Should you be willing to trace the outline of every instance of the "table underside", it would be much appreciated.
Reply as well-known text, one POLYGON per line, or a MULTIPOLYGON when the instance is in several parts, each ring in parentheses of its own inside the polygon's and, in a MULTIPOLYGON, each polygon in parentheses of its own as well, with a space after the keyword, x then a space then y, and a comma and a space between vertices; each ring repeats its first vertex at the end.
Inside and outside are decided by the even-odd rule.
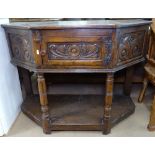
MULTIPOLYGON (((51 129, 52 130, 74 130, 80 131, 84 130, 99 131, 103 129, 104 121, 102 125, 103 111, 104 105, 103 100, 104 102, 104 95, 48 95, 49 109, 50 116, 51 122, 50 121, 51 129)), ((133 102, 129 96, 121 95, 114 95, 111 114, 111 128, 122 120, 126 118, 130 115, 135 112, 135 106, 133 102)), ((41 115, 42 115, 40 106, 39 97, 38 95, 34 95, 36 96, 27 97, 23 103, 22 106, 22 111, 30 118, 35 121, 38 125, 42 126, 42 122, 41 115)))

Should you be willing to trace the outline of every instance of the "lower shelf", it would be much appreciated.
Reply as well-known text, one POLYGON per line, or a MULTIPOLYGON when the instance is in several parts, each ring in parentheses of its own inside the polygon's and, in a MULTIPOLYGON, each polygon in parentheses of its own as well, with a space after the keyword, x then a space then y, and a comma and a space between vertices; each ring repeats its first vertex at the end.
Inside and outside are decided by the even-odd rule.
MULTIPOLYGON (((93 131, 102 130, 103 126, 102 127, 101 123, 103 116, 104 96, 102 95, 79 95, 71 96, 67 95, 63 96, 57 95, 58 96, 50 95, 52 96, 48 96, 49 106, 50 115, 51 119, 51 130, 91 130, 93 131)), ((112 127, 116 124, 122 120, 126 118, 134 112, 135 108, 135 106, 130 97, 122 95, 114 95, 112 107, 111 118, 111 127, 112 127)), ((41 113, 39 101, 39 96, 34 96, 36 97, 28 97, 24 102, 22 105, 22 111, 29 117, 34 121, 41 126, 41 113)))

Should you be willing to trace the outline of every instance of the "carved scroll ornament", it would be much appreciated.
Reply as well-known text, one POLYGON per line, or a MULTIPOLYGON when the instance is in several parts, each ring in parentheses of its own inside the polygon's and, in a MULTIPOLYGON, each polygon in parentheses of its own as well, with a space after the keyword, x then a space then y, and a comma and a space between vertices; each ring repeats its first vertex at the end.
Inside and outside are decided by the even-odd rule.
POLYGON ((120 36, 119 45, 118 52, 119 50, 119 61, 124 61, 129 59, 132 58, 142 55, 143 49, 143 45, 142 47, 144 40, 144 36, 145 32, 143 31, 139 31, 141 32, 127 33, 120 36))
POLYGON ((18 59, 19 60, 25 61, 33 63, 34 62, 31 49, 30 44, 28 37, 24 35, 14 34, 10 34, 11 48, 13 57, 18 59))
POLYGON ((48 53, 48 57, 50 60, 61 59, 59 60, 63 59, 72 60, 72 59, 83 60, 96 59, 100 58, 100 52, 99 50, 100 46, 98 44, 94 43, 48 43, 47 48, 48 53))

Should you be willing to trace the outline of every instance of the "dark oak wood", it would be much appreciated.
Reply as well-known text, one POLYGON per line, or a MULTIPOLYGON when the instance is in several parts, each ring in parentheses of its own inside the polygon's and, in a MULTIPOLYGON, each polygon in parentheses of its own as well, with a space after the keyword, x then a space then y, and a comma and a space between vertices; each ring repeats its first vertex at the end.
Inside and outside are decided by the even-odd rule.
MULTIPOLYGON (((129 96, 123 96, 115 99, 114 104, 112 100, 113 96, 114 74, 119 71, 137 64, 145 60, 144 56, 145 56, 147 50, 148 34, 150 22, 143 20, 88 20, 84 21, 64 21, 42 22, 32 22, 14 23, 2 26, 5 30, 10 50, 11 58, 12 63, 37 75, 41 108, 40 112, 38 106, 39 100, 35 101, 34 97, 27 96, 26 100, 22 106, 22 110, 32 119, 42 125, 44 133, 49 133, 53 130, 95 130, 93 129, 102 130, 104 134, 110 133, 111 128, 115 123, 128 116, 134 111, 133 104, 130 99, 131 83, 133 74, 132 69, 129 68, 126 74, 125 87, 125 94, 129 96), (55 89, 53 78, 54 75, 58 75, 56 77, 62 78, 61 82, 66 85, 68 84, 67 88, 63 87, 54 95, 57 95, 62 91, 71 96, 66 96, 65 98, 57 97, 50 100, 50 95, 55 89), (94 81, 92 74, 100 78, 102 88, 104 85, 104 81, 106 84, 105 89, 99 89, 101 95, 105 94, 102 100, 89 96, 89 93, 93 95, 98 93, 95 88, 89 89, 89 82, 94 81), (88 89, 83 89, 83 85, 79 85, 79 91, 81 88, 81 94, 78 91, 68 92, 76 88, 74 83, 88 84, 88 85, 85 85, 88 89), (55 124, 55 119, 59 114, 62 119, 55 124), (73 95, 80 95, 80 97, 70 97, 73 95), (87 77, 85 78, 78 78, 82 75, 87 77), (68 125, 67 122, 71 120, 72 123, 68 125), (80 94, 86 95, 85 98, 80 94), (72 114, 72 110, 77 112, 73 113, 72 114), (69 84, 73 84, 70 88, 69 84), (66 105, 68 101, 70 104, 66 105), (126 103, 124 105, 120 103, 126 103), (86 99, 87 96, 88 102, 86 99)), ((61 81, 58 78, 57 81, 61 81)))
POLYGON ((5 25, 4 26, 9 28, 9 27, 13 28, 26 29, 42 29, 40 30, 47 29, 45 30, 54 29, 64 29, 69 28, 67 29, 73 28, 77 29, 78 28, 112 28, 122 28, 126 27, 133 26, 147 25, 151 23, 150 21, 138 19, 134 19, 130 20, 90 20, 80 21, 82 20, 76 21, 60 21, 42 22, 21 22, 13 23, 5 25))
POLYGON ((133 77, 134 73, 133 75, 134 71, 134 68, 132 67, 130 67, 126 69, 126 73, 124 87, 124 94, 130 96, 131 91, 132 87, 132 81, 133 77))
MULTIPOLYGON (((103 101, 104 95, 50 95, 48 96, 49 104, 49 110, 51 122, 51 131, 64 130, 62 131, 66 130, 79 131, 77 130, 85 131, 89 130, 96 131, 101 131, 103 130, 103 126, 102 122, 103 118, 103 101)), ((135 112, 135 106, 130 97, 122 95, 114 95, 114 96, 110 121, 111 123, 111 127, 115 126, 118 123, 126 118, 130 115, 135 112)), ((42 126, 42 115, 39 104, 39 100, 38 96, 34 96, 36 97, 27 98, 22 105, 22 111, 39 125, 42 126)))
POLYGON ((51 133, 50 124, 50 119, 48 105, 47 94, 46 90, 46 86, 45 79, 43 74, 38 74, 38 88, 39 92, 40 100, 42 115, 42 124, 44 133, 49 134, 51 133))
POLYGON ((98 21, 82 21, 82 23, 77 21, 72 22, 68 21, 60 22, 62 21, 57 22, 39 23, 15 23, 8 25, 2 25, 5 29, 9 44, 10 44, 10 52, 12 56, 12 63, 25 68, 31 71, 38 72, 47 72, 51 73, 62 72, 62 73, 69 72, 81 73, 82 72, 95 72, 93 73, 99 72, 104 73, 111 72, 115 72, 127 67, 138 63, 144 61, 144 55, 147 49, 145 47, 147 42, 149 23, 151 22, 140 20, 136 20, 128 21, 124 20, 120 21, 111 21, 102 20, 98 21), (53 56, 51 60, 51 54, 53 56), (68 56, 65 54, 68 53, 68 56))
POLYGON ((110 133, 111 127, 111 121, 110 123, 111 113, 112 102, 113 92, 113 73, 109 73, 108 75, 107 73, 106 84, 106 88, 105 97, 104 108, 103 123, 103 133, 106 134, 110 133))
POLYGON ((23 68, 20 68, 21 73, 22 77, 23 84, 25 87, 26 95, 28 96, 33 95, 32 87, 31 80, 31 75, 29 71, 23 68))

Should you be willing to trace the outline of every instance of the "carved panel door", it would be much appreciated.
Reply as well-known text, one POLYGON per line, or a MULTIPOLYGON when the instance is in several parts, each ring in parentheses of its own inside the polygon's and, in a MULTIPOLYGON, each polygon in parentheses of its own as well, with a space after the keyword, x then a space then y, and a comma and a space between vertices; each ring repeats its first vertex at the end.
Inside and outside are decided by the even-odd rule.
POLYGON ((60 37, 52 36, 48 37, 43 35, 42 50, 41 48, 43 60, 43 64, 47 66, 71 66, 77 68, 75 67, 94 68, 102 68, 110 64, 112 57, 112 36, 90 36, 84 37, 86 36, 78 37, 80 36, 66 37, 60 37))

